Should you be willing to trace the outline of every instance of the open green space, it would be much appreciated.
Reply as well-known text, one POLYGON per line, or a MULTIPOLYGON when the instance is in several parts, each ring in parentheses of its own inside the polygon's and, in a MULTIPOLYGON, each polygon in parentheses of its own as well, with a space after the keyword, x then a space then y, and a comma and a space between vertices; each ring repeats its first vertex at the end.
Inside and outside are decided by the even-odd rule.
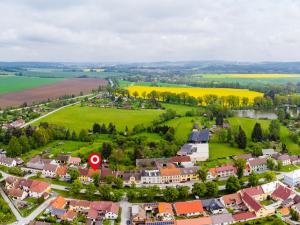
POLYGON ((175 104, 173 104, 163 103, 162 106, 163 107, 166 109, 170 109, 175 110, 177 114, 184 116, 186 112, 193 110, 197 110, 198 108, 199 107, 185 105, 175 104))
POLYGON ((235 147, 232 147, 228 144, 218 143, 210 143, 209 146, 209 158, 212 160, 216 159, 229 157, 243 154, 245 153, 244 151, 235 147))
POLYGON ((152 86, 169 87, 189 87, 188 85, 180 84, 167 83, 161 82, 132 82, 125 80, 118 80, 119 85, 121 88, 125 88, 131 86, 152 86))
MULTIPOLYGON (((236 127, 241 126, 245 132, 247 136, 248 139, 250 139, 255 123, 257 122, 261 124, 263 130, 268 130, 269 125, 271 121, 271 120, 256 119, 244 118, 233 117, 228 119, 232 127, 236 127)), ((280 131, 280 137, 281 141, 287 145, 287 148, 290 154, 296 155, 300 155, 300 146, 293 142, 289 136, 289 131, 287 127, 281 126, 280 131)))
POLYGON ((300 168, 300 167, 299 167, 295 165, 287 165, 285 166, 281 166, 283 167, 279 170, 282 172, 288 172, 293 171, 300 168))
POLYGON ((31 88, 43 86, 44 85, 56 83, 61 81, 64 79, 58 78, 47 78, 31 77, 11 76, 0 76, 0 94, 2 94, 20 91, 31 88))
POLYGON ((93 77, 104 77, 102 78, 108 77, 110 77, 127 74, 126 73, 116 72, 107 72, 103 71, 97 72, 92 72, 86 71, 88 72, 82 71, 71 71, 59 69, 51 69, 37 68, 39 69, 34 68, 30 68, 25 71, 22 71, 22 75, 28 77, 39 77, 43 78, 46 77, 59 78, 57 77, 64 78, 73 78, 82 76, 93 77))
POLYGON ((195 123, 200 124, 199 119, 199 117, 180 117, 168 121, 163 124, 165 124, 175 129, 175 139, 180 143, 184 143, 187 141, 188 137, 192 130, 192 128, 195 123))
POLYGON ((2 197, 0 194, 0 225, 10 224, 16 221, 16 219, 14 215, 8 205, 2 197))
POLYGON ((63 109, 42 119, 35 123, 35 126, 41 122, 47 122, 51 124, 55 124, 63 126, 68 128, 72 130, 79 131, 82 129, 91 129, 94 123, 96 122, 101 124, 104 123, 107 125, 111 122, 116 125, 117 130, 125 130, 126 125, 130 130, 136 125, 139 124, 150 125, 153 120, 158 118, 158 116, 164 112, 161 110, 152 110, 148 109, 140 110, 130 110, 111 108, 84 107, 83 107, 78 105, 74 106, 71 106, 63 109))

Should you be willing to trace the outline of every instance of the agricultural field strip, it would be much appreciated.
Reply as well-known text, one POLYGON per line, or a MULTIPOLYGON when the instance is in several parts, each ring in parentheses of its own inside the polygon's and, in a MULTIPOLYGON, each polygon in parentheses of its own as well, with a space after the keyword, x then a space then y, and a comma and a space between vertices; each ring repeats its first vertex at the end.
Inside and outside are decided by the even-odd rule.
POLYGON ((212 78, 259 78, 257 79, 264 78, 270 78, 274 79, 279 78, 300 78, 300 74, 194 74, 191 76, 195 77, 212 78))
POLYGON ((179 94, 185 92, 194 97, 201 97, 207 95, 216 95, 220 97, 223 96, 230 96, 230 95, 242 97, 248 97, 251 102, 256 97, 262 97, 263 93, 247 90, 249 89, 244 89, 222 88, 186 88, 156 87, 134 86, 130 86, 127 88, 131 94, 136 91, 138 92, 140 96, 141 96, 143 92, 150 93, 151 91, 164 92, 169 92, 179 94))

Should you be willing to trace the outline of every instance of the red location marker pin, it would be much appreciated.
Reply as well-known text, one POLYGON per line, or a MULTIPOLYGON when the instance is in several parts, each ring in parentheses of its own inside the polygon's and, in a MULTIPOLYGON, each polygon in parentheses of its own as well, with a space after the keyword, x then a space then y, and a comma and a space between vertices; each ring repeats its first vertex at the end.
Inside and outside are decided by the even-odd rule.
POLYGON ((102 163, 102 159, 101 154, 97 153, 93 153, 89 155, 88 160, 90 166, 95 170, 97 170, 101 164, 102 163))

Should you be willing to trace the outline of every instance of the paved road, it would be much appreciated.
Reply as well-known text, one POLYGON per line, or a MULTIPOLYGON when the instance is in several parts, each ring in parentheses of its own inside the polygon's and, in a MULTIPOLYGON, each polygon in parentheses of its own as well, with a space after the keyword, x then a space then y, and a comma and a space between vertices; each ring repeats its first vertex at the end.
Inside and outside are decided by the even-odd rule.
POLYGON ((133 205, 126 200, 128 199, 125 199, 120 202, 121 209, 122 207, 121 220, 121 225, 126 225, 126 221, 130 219, 130 207, 133 205))

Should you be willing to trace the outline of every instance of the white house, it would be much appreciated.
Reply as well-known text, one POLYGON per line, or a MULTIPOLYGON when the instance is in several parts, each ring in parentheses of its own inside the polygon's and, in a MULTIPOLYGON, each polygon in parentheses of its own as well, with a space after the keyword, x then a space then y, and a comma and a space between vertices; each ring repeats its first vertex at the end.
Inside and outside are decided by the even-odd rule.
POLYGON ((284 183, 286 183, 286 184, 291 186, 295 186, 299 184, 300 184, 300 169, 296 170, 295 170, 291 172, 287 173, 284 174, 284 183))
POLYGON ((184 144, 181 148, 177 153, 178 156, 188 156, 190 157, 192 162, 203 161, 204 161, 208 160, 209 156, 209 144, 207 143, 187 143, 189 144, 184 144))
POLYGON ((13 158, 6 157, 2 155, 0 157, 0 165, 3 165, 7 167, 13 167, 17 165, 17 161, 13 158))
POLYGON ((58 165, 52 164, 46 164, 43 169, 42 174, 45 177, 55 178, 57 176, 57 172, 56 174, 58 167, 58 165))

